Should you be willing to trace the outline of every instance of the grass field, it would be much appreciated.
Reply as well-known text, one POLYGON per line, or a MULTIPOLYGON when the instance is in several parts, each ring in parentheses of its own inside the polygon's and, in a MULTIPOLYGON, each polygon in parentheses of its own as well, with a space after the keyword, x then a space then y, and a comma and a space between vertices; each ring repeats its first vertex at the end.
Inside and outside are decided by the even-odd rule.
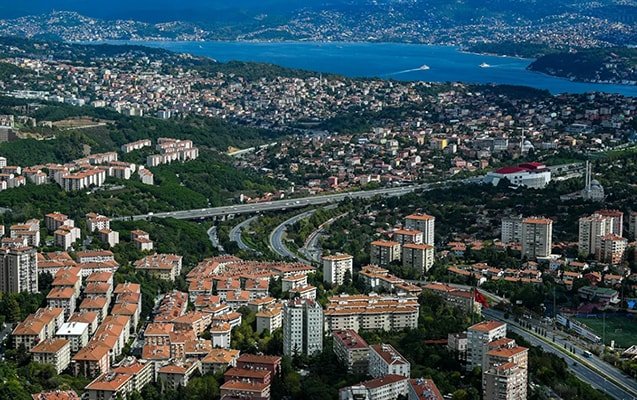
POLYGON ((604 333, 604 319, 601 314, 596 318, 573 318, 576 320, 586 325, 599 336, 604 337, 605 345, 610 345, 610 340, 615 340, 615 346, 617 347, 626 348, 631 346, 637 344, 637 320, 624 317, 605 317, 605 336, 604 333))

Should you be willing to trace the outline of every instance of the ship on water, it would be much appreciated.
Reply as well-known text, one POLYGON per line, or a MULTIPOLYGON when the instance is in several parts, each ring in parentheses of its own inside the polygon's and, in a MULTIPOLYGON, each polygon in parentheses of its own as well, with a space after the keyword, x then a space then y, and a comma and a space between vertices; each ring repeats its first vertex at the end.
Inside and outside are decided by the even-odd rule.
POLYGON ((425 64, 421 66, 417 69, 420 70, 428 70, 431 68, 427 65, 425 64))
POLYGON ((482 68, 487 68, 491 66, 491 65, 485 62, 481 63, 479 66, 482 68))

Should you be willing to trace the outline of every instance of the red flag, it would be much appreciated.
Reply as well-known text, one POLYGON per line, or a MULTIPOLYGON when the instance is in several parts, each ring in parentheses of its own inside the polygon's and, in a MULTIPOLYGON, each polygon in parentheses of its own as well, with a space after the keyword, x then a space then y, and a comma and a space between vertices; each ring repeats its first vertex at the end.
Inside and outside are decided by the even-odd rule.
POLYGON ((475 288, 474 291, 474 297, 475 301, 481 304, 486 308, 489 308, 489 305, 485 296, 483 295, 475 288))

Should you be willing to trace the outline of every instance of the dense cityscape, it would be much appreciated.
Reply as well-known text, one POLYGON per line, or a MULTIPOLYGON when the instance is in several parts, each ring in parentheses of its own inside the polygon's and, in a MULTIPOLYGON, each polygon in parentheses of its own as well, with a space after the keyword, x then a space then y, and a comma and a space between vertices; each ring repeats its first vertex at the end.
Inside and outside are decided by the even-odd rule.
MULTIPOLYGON (((524 87, 349 78, 251 63, 218 63, 202 57, 132 46, 91 46, 3 37, 0 41, 0 341, 0 397, 20 400, 393 399, 623 399, 637 396, 637 329, 634 321, 637 296, 637 226, 636 99, 609 93, 559 94, 524 87)), ((435 27, 366 16, 367 26, 353 24, 356 13, 306 10, 284 25, 237 34, 236 40, 279 39, 270 32, 314 40, 368 40, 466 44, 493 40, 536 41, 557 47, 603 47, 631 39, 631 26, 565 13, 527 31, 486 18, 481 25, 435 27)), ((0 23, 2 33, 28 37, 52 34, 69 41, 176 38, 141 35, 150 25, 131 21, 104 24, 72 13, 58 12, 0 23)), ((211 32, 197 29, 176 39, 209 41, 211 32)), ((387 18, 399 19, 412 2, 398 2, 387 18)), ((169 23, 151 29, 173 29, 169 23)))

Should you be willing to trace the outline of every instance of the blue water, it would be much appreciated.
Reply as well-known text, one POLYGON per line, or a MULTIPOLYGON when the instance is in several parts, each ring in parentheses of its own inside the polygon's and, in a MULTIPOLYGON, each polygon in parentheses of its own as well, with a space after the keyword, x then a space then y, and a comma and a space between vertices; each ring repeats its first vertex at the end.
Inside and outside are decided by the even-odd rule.
POLYGON ((504 57, 487 56, 461 52, 456 47, 389 43, 357 43, 277 42, 181 42, 163 41, 133 42, 111 41, 110 43, 120 43, 139 44, 180 52, 210 57, 223 62, 232 60, 264 62, 288 67, 343 75, 349 77, 375 77, 414 81, 445 82, 490 83, 520 85, 549 90, 552 94, 567 93, 583 93, 592 91, 622 94, 626 96, 637 97, 637 86, 572 82, 566 79, 557 78, 526 70, 532 60, 504 57), (423 65, 429 66, 428 70, 417 69, 423 65), (479 67, 484 62, 490 67, 479 67))

